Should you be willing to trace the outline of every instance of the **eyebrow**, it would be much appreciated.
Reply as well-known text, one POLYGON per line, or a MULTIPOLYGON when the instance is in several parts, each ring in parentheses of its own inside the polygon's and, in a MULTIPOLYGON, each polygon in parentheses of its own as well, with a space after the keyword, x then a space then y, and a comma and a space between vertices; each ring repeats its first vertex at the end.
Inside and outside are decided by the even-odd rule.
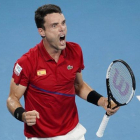
POLYGON ((50 25, 57 25, 58 23, 59 22, 55 22, 50 25))
MULTIPOLYGON (((51 23, 51 25, 55 25, 60 24, 57 22, 53 22, 55 23, 51 23)), ((66 19, 64 19, 61 23, 66 22, 66 19)))
POLYGON ((65 22, 66 22, 66 20, 65 18, 62 22, 62 23, 65 22))

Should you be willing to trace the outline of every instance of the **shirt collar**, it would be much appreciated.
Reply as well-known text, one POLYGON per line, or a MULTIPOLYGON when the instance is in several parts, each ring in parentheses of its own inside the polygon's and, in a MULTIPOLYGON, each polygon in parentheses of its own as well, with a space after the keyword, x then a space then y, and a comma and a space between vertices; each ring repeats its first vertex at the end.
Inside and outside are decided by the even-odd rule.
MULTIPOLYGON (((45 60, 46 61, 54 60, 49 54, 45 48, 43 42, 43 40, 41 40, 41 42, 39 44, 39 49, 42 56, 45 60)), ((66 47, 63 51, 62 49, 61 55, 64 57, 66 57, 66 47)))

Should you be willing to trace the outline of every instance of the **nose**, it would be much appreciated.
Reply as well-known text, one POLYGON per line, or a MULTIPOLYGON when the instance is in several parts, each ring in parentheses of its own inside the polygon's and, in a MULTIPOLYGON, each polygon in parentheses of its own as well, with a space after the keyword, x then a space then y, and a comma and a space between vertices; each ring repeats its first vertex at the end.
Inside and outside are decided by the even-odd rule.
POLYGON ((59 27, 59 31, 62 32, 65 30, 65 26, 64 25, 60 25, 59 27))

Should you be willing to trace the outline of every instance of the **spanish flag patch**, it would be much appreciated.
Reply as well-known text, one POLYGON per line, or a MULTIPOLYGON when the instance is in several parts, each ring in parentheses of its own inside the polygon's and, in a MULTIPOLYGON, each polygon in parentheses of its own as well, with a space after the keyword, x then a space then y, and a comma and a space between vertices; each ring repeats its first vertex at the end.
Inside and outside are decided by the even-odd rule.
POLYGON ((46 70, 44 69, 40 69, 42 70, 37 70, 37 75, 40 76, 46 75, 46 70))

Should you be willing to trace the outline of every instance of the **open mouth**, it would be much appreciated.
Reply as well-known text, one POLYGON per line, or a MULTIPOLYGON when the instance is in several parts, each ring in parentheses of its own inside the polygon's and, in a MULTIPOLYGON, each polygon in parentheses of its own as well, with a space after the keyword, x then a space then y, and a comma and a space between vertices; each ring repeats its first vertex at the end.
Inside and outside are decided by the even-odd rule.
POLYGON ((61 45, 65 45, 65 35, 61 35, 60 38, 60 43, 61 45))
POLYGON ((66 40, 65 39, 65 35, 61 35, 63 36, 60 36, 60 41, 66 40))

